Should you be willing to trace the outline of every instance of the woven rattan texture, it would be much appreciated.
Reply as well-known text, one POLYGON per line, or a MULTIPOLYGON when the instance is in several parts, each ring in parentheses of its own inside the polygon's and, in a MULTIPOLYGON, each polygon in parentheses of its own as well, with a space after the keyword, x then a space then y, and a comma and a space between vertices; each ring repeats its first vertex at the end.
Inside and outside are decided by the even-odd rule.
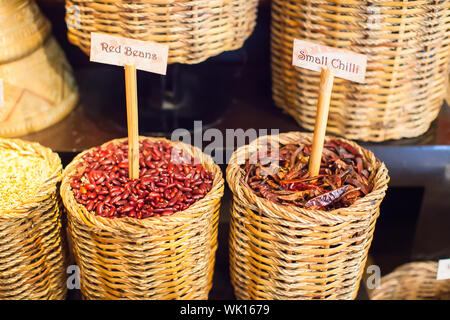
POLYGON ((316 111, 319 79, 319 73, 292 66, 292 48, 294 38, 305 40, 333 47, 346 49, 367 55, 368 61, 365 84, 358 84, 336 77, 333 91, 328 126, 328 133, 342 136, 346 138, 368 141, 379 141, 419 136, 429 128, 430 124, 437 116, 445 95, 445 81, 450 52, 450 0, 378 1, 343 1, 339 2, 323 0, 272 0, 271 56, 273 87, 273 97, 277 106, 282 108, 297 120, 300 125, 309 130, 313 130, 316 111))
POLYGON ((61 209, 58 191, 58 185, 61 179, 62 167, 60 159, 56 153, 36 143, 29 143, 21 140, 0 138, 0 148, 16 150, 25 155, 37 155, 48 161, 49 168, 50 168, 48 177, 38 193, 31 199, 25 199, 21 205, 15 208, 0 211, 0 299, 25 299, 29 300, 52 299, 64 299, 67 291, 66 280, 64 241, 62 234, 61 209))
POLYGON ((75 108, 79 97, 78 88, 74 78, 72 69, 59 45, 53 37, 49 37, 42 46, 26 57, 6 64, 0 64, 0 78, 4 78, 5 107, 0 108, 0 137, 16 137, 41 130, 50 126, 61 120, 75 108))
POLYGON ((49 36, 51 27, 50 23, 41 12, 37 4, 31 0, 8 0, 6 1, 0 1, 0 44, 2 48, 0 52, 0 64, 7 63, 24 57, 39 48, 49 36))
MULTIPOLYGON (((64 171, 61 193, 68 215, 68 222, 76 260, 81 272, 81 290, 84 297, 88 299, 207 299, 211 288, 217 245, 218 219, 220 203, 223 194, 224 182, 220 168, 213 162, 212 158, 202 153, 199 149, 179 143, 175 144, 201 161, 204 167, 214 174, 213 187, 206 197, 195 203, 186 210, 167 217, 152 217, 140 220, 131 218, 112 219, 101 217, 87 211, 85 207, 77 203, 71 190, 70 183, 83 154, 89 150, 78 155, 64 171)), ((164 139, 154 138, 144 138, 156 141, 164 139)), ((117 143, 125 140, 119 139, 112 142, 117 143)))
MULTIPOLYGON (((257 150, 263 140, 259 138, 247 146, 239 148, 233 155, 227 170, 227 182, 234 195, 233 199, 229 246, 230 246, 230 269, 232 282, 237 299, 352 299, 356 297, 379 211, 379 206, 385 195, 389 178, 386 167, 376 159, 372 152, 361 148, 354 143, 346 141, 359 149, 369 167, 374 170, 373 189, 367 196, 356 201, 352 206, 328 212, 276 204, 256 195, 244 182, 245 175, 237 159, 246 159, 248 153, 257 150)), ((311 143, 312 134, 289 132, 273 138, 283 144, 295 142, 311 143)))
POLYGON ((380 283, 380 287, 371 291, 370 296, 371 300, 450 300, 450 279, 444 280, 436 280, 438 263, 434 261, 428 261, 424 262, 412 262, 396 268, 393 272, 381 278, 380 283))
POLYGON ((90 32, 99 32, 147 41, 153 41, 169 45, 169 63, 180 63, 191 64, 198 63, 226 51, 240 48, 254 29, 256 22, 258 0, 139 0, 135 1, 125 0, 106 0, 102 1, 86 0, 66 0, 66 20, 68 27, 68 37, 70 42, 78 46, 89 55, 90 49, 90 32))
POLYGON ((41 12, 34 0, 9 0, 0 2, 0 69, 0 79, 3 79, 5 105, 0 110, 0 137, 17 137, 49 127, 59 121, 72 111, 78 101, 78 89, 74 79, 72 69, 59 45, 50 33, 51 24, 41 12))

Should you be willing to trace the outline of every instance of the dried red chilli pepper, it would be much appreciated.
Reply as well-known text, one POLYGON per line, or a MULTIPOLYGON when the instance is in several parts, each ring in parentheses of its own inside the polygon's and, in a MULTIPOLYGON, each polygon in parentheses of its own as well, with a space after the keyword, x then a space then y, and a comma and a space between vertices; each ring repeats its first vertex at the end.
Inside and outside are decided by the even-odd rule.
POLYGON ((245 183, 258 195, 276 203, 287 205, 293 205, 312 209, 331 210, 349 206, 357 200, 369 193, 372 188, 371 182, 374 171, 367 167, 359 150, 347 143, 337 139, 332 139, 325 142, 319 176, 310 177, 308 171, 311 145, 299 144, 293 144, 283 145, 276 148, 269 146, 264 148, 265 153, 263 161, 259 161, 260 151, 253 153, 243 166, 245 174, 245 183), (270 165, 273 170, 273 164, 267 163, 267 159, 276 159, 280 162, 276 165, 276 173, 267 174, 267 170, 270 165))
POLYGON ((153 216, 168 216, 187 208, 204 197, 211 190, 213 182, 213 175, 202 166, 196 163, 193 158, 180 152, 176 163, 172 161, 173 146, 167 142, 144 140, 140 143, 140 177, 136 180, 130 180, 128 176, 128 146, 126 142, 121 144, 109 144, 105 147, 98 147, 83 155, 83 162, 78 165, 77 172, 81 172, 80 176, 73 176, 71 184, 75 199, 81 204, 85 205, 87 210, 101 216, 112 218, 123 217, 130 217, 141 219, 153 216))
POLYGON ((324 207, 326 207, 338 200, 341 196, 343 196, 348 189, 349 189, 349 185, 347 185, 334 190, 330 191, 320 195, 307 201, 305 204, 306 209, 307 208, 316 209, 320 209, 324 207))

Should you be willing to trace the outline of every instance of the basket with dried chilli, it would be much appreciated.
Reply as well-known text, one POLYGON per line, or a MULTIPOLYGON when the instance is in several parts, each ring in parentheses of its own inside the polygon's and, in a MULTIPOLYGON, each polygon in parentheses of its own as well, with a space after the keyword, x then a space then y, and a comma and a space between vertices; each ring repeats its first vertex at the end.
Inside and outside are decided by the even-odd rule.
POLYGON ((337 139, 360 153, 369 176, 371 188, 365 196, 359 198, 347 207, 325 210, 309 207, 276 203, 268 196, 260 196, 250 186, 247 179, 243 160, 247 161, 250 155, 260 151, 267 146, 268 137, 273 145, 311 144, 312 134, 292 132, 275 136, 260 137, 248 145, 240 148, 231 157, 227 172, 227 182, 233 193, 232 217, 230 231, 230 269, 232 282, 237 299, 354 299, 357 294, 368 251, 371 244, 376 221, 379 215, 379 207, 385 195, 389 178, 386 166, 374 157, 373 153, 360 147, 355 143, 341 139, 337 139))
POLYGON ((379 287, 372 290, 369 294, 371 300, 450 300, 450 279, 442 280, 436 280, 437 275, 438 263, 434 261, 426 261, 422 262, 411 262, 397 268, 391 273, 381 278, 379 287))
MULTIPOLYGON (((83 157, 95 149, 84 151, 75 158, 64 171, 61 192, 62 198, 68 213, 68 223, 76 261, 80 268, 81 278, 81 292, 86 299, 153 299, 157 300, 180 299, 207 299, 211 288, 217 241, 218 216, 224 181, 220 169, 211 158, 195 147, 178 142, 174 142, 159 138, 140 137, 141 155, 145 152, 144 143, 165 143, 200 161, 202 167, 212 175, 211 189, 204 197, 182 210, 166 216, 162 213, 155 214, 151 213, 147 216, 136 217, 134 211, 125 214, 126 209, 122 210, 122 216, 113 218, 99 215, 98 207, 90 207, 88 212, 86 205, 79 203, 74 194, 73 183, 85 170, 83 157)), ((103 144, 100 149, 116 148, 127 143, 127 139, 119 139, 103 144)), ((147 171, 143 171, 146 164, 141 160, 140 179, 134 181, 141 184, 147 171)))
POLYGON ((0 282, 0 299, 25 300, 64 299, 67 291, 65 265, 65 240, 62 234, 61 205, 58 190, 62 172, 61 160, 57 154, 37 143, 32 143, 17 139, 6 139, 0 138, 0 282))

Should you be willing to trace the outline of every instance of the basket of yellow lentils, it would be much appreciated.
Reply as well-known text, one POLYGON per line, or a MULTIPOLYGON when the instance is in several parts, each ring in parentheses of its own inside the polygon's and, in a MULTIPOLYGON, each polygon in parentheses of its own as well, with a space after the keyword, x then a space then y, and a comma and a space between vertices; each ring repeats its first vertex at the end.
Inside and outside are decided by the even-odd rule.
POLYGON ((61 202, 57 191, 61 179, 62 169, 61 160, 57 154, 37 143, 32 143, 17 139, 6 139, 0 138, 0 271, 0 300, 10 299, 14 300, 25 299, 30 300, 53 299, 64 299, 66 295, 64 242, 62 237, 61 208, 61 202))

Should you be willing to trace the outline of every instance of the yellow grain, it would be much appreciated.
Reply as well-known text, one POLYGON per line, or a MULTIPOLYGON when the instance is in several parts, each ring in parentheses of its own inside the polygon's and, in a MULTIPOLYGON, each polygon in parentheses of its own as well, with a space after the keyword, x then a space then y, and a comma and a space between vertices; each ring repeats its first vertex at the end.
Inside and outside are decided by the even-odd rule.
POLYGON ((48 175, 48 163, 43 159, 35 155, 24 155, 14 150, 4 150, 0 149, 0 215, 1 213, 1 209, 9 209, 17 206, 34 197, 39 190, 48 175))

